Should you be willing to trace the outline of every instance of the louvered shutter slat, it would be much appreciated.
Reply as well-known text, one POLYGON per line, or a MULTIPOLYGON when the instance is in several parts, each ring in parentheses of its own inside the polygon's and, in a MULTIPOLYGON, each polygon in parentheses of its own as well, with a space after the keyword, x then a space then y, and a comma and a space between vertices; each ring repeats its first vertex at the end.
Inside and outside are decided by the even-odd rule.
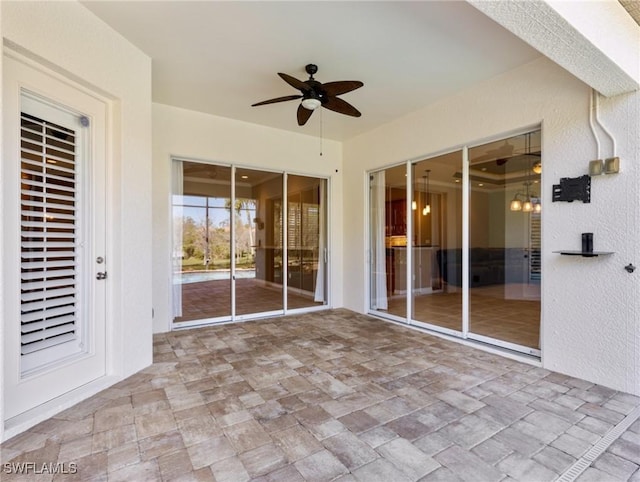
POLYGON ((75 269, 70 269, 65 270, 61 269, 51 269, 49 270, 23 271, 21 274, 21 279, 26 280, 42 279, 44 277, 50 278, 71 277, 75 275, 75 269))
POLYGON ((35 217, 44 218, 52 215, 56 219, 62 219, 71 221, 75 220, 75 216, 67 214, 61 213, 55 213, 55 215, 49 214, 45 214, 44 212, 38 211, 22 210, 20 215, 27 217, 35 217))
MULTIPOLYGON (((72 251, 50 251, 46 253, 47 259, 58 258, 69 258, 75 256, 75 253, 72 251)), ((38 259, 44 257, 42 252, 30 252, 26 251, 21 253, 21 257, 24 259, 38 259)))
POLYGON ((26 249, 28 248, 33 249, 41 249, 43 250, 47 248, 74 248, 74 242, 44 242, 30 241, 26 241, 21 243, 22 247, 26 249))
POLYGON ((25 355, 54 346, 60 344, 70 341, 74 340, 76 338, 75 331, 75 326, 71 324, 70 328, 69 333, 53 337, 43 339, 42 341, 29 344, 23 344, 22 349, 22 354, 25 355))
POLYGON ((54 307, 67 305, 75 302, 75 298, 72 296, 68 296, 64 297, 46 300, 42 301, 37 301, 29 303, 23 303, 21 308, 25 311, 30 311, 41 310, 47 307, 54 307))
POLYGON ((45 309, 21 314, 22 328, 23 332, 27 331, 28 323, 37 322, 41 320, 45 320, 55 322, 55 317, 59 316, 75 314, 75 306, 71 305, 64 306, 51 308, 47 306, 45 309))
POLYGON ((63 279, 56 279, 43 281, 39 281, 35 282, 24 280, 22 283, 22 289, 26 291, 41 290, 45 290, 51 288, 66 286, 70 286, 75 285, 75 281, 73 278, 69 279, 63 279))
POLYGON ((49 260, 45 262, 43 261, 34 261, 22 262, 21 265, 22 270, 31 270, 49 268, 63 268, 61 267, 75 268, 75 263, 71 260, 65 260, 51 261, 49 260))
POLYGON ((28 206, 26 207, 40 208, 50 210, 62 210, 75 211, 75 207, 71 205, 60 204, 58 203, 45 202, 29 200, 29 201, 25 200, 21 203, 23 207, 28 206))
POLYGON ((74 323, 75 317, 73 314, 66 314, 58 317, 30 323, 23 324, 21 328, 21 333, 26 334, 44 330, 65 324, 70 324, 74 323))
POLYGON ((74 328, 73 325, 66 324, 47 329, 46 331, 39 331, 27 334, 22 335, 22 343, 31 343, 56 336, 72 332, 74 328))
POLYGON ((24 231, 20 234, 26 238, 50 238, 48 239, 54 238, 58 239, 59 238, 75 238, 75 233, 54 232, 32 231, 24 231))
MULTIPOLYGON (((54 289, 49 289, 46 293, 48 298, 62 297, 65 296, 72 295, 76 293, 75 287, 66 287, 62 288, 54 289)), ((25 292, 21 294, 21 300, 23 304, 27 304, 36 300, 40 300, 44 299, 42 292, 25 292)))

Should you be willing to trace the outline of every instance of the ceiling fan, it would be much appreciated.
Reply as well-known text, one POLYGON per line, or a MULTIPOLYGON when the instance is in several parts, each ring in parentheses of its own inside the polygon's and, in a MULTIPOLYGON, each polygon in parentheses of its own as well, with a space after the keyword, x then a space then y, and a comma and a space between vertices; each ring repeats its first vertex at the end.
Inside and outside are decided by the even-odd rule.
POLYGON ((304 68, 310 77, 305 81, 301 81, 287 74, 281 73, 277 73, 281 78, 290 85, 301 92, 301 94, 285 96, 267 100, 253 104, 251 106, 257 106, 293 100, 298 99, 302 99, 297 111, 297 117, 298 125, 302 126, 308 121, 314 110, 321 106, 338 113, 360 118, 361 114, 357 109, 347 102, 336 96, 355 90, 363 86, 363 83, 359 81, 339 81, 324 83, 324 84, 314 79, 313 75, 318 71, 318 67, 313 64, 309 64, 304 68))

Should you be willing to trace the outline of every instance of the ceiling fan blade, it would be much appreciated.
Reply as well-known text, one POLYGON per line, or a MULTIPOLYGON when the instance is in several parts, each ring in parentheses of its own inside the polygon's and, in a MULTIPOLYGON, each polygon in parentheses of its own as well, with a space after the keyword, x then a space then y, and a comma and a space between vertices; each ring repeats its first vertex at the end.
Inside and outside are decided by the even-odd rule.
POLYGON ((297 79, 287 74, 283 73, 278 73, 279 76, 286 82, 293 87, 303 92, 308 92, 312 90, 311 87, 304 82, 297 79))
POLYGON ((285 96, 267 100, 253 104, 251 105, 253 106, 257 106, 281 102, 298 99, 304 97, 301 95, 288 95, 290 96, 285 96))
POLYGON ((297 111, 297 115, 298 125, 301 126, 305 125, 308 120, 311 116, 313 112, 313 110, 309 110, 305 108, 300 104, 297 111))
POLYGON ((350 104, 343 100, 337 97, 328 96, 326 102, 322 103, 322 106, 330 110, 343 114, 355 117, 360 117, 361 113, 354 107, 350 104))
POLYGON ((359 81, 338 81, 334 82, 330 82, 322 84, 322 89, 328 94, 326 95, 335 96, 340 95, 357 89, 363 86, 363 82, 359 81))

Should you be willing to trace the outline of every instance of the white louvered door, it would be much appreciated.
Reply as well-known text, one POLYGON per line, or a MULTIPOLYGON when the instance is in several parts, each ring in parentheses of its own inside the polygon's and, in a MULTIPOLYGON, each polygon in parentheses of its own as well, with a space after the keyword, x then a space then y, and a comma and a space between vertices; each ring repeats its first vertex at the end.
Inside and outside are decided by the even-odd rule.
POLYGON ((11 418, 105 375, 105 307, 107 279, 96 279, 97 273, 106 273, 105 252, 105 181, 105 141, 106 107, 103 102, 63 81, 15 59, 5 56, 3 120, 6 140, 3 165, 3 196, 5 228, 3 262, 6 308, 4 319, 5 337, 5 417, 11 418))

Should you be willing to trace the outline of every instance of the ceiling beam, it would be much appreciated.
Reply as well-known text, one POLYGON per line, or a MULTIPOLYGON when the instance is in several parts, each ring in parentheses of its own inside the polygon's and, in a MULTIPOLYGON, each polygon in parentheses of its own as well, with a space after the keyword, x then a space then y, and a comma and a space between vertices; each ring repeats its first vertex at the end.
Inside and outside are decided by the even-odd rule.
POLYGON ((634 91, 640 89, 640 29, 618 1, 594 2, 582 1, 578 2, 551 0, 508 1, 466 0, 472 5, 581 80, 605 96, 613 96, 634 91))

